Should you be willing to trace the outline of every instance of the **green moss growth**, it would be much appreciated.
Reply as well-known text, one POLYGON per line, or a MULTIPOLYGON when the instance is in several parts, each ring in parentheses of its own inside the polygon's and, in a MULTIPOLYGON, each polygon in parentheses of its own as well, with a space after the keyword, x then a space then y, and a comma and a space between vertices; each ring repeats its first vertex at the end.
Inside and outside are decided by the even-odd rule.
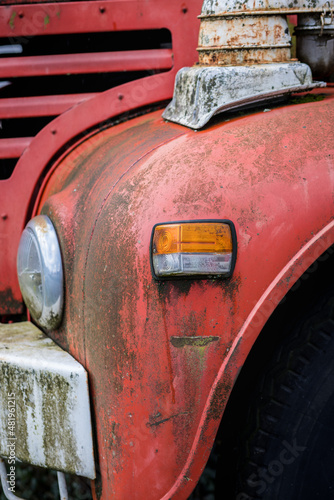
POLYGON ((307 95, 299 96, 295 96, 289 99, 290 104, 300 104, 305 103, 316 102, 324 100, 325 96, 324 94, 305 94, 307 95))

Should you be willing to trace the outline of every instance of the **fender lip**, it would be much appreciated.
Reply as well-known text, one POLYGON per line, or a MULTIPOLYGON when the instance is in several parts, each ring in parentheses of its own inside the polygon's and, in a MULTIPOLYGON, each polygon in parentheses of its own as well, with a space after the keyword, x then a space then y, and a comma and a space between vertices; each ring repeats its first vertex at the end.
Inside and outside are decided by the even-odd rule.
POLYGON ((235 338, 228 355, 223 362, 212 385, 198 425, 196 435, 186 462, 174 484, 171 488, 160 500, 166 500, 188 498, 203 471, 203 463, 207 462, 222 418, 236 380, 244 362, 267 321, 285 295, 316 261, 324 256, 334 244, 334 219, 310 239, 294 256, 293 256, 263 293, 244 322, 240 327, 239 333, 235 338), (270 304, 272 308, 268 310, 265 309, 266 304, 270 304))
POLYGON ((196 280, 200 279, 209 280, 213 279, 216 280, 224 280, 230 278, 233 274, 236 262, 237 256, 237 236, 235 226, 231 220, 227 219, 195 219, 191 220, 185 220, 169 221, 165 222, 157 223, 153 226, 150 241, 149 251, 150 255, 150 262, 151 272, 153 277, 156 281, 187 280, 196 280), (211 277, 204 275, 174 276, 164 276, 166 277, 157 276, 154 270, 153 259, 153 240, 155 228, 158 226, 170 224, 191 223, 200 223, 222 223, 226 224, 230 227, 232 240, 232 254, 231 269, 229 273, 227 273, 220 277, 216 276, 211 277))

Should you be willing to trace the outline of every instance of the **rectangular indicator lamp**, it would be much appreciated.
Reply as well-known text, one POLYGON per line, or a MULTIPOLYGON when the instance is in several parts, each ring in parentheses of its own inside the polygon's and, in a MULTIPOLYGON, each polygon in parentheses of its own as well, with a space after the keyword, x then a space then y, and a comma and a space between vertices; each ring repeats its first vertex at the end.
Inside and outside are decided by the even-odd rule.
POLYGON ((189 221, 158 224, 153 227, 151 246, 152 270, 155 278, 160 279, 166 277, 229 277, 232 273, 236 256, 236 239, 234 226, 232 221, 189 221))

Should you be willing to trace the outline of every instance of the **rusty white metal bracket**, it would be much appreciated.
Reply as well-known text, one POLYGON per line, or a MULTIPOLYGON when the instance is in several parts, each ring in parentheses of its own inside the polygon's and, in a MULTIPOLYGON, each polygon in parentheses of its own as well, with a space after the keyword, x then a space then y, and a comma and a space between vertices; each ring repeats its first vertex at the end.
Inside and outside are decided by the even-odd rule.
POLYGON ((202 12, 200 17, 211 16, 238 15, 244 16, 249 14, 253 15, 258 13, 261 15, 275 13, 282 13, 289 14, 313 12, 321 12, 324 7, 333 4, 333 0, 295 0, 289 3, 285 0, 204 0, 202 8, 202 12))
MULTIPOLYGON (((2 489, 5 496, 8 500, 25 500, 21 497, 19 497, 14 494, 8 482, 8 476, 6 468, 5 461, 0 456, 0 473, 2 489)), ((60 498, 60 500, 68 500, 68 495, 65 476, 64 473, 57 472, 58 483, 60 498)))
POLYGON ((30 322, 24 322, 7 325, 0 325, 0 456, 15 459, 38 466, 79 475, 94 479, 95 473, 87 373, 81 365, 30 322))
POLYGON ((232 110, 289 94, 325 86, 323 82, 312 82, 311 72, 307 64, 297 63, 268 64, 249 66, 204 67, 200 66, 181 69, 177 74, 173 99, 162 115, 166 119, 194 129, 199 129, 206 125, 211 118, 216 114, 232 110))
POLYGON ((324 82, 313 82, 310 66, 291 59, 291 38, 285 14, 294 12, 303 13, 317 12, 318 18, 321 12, 328 11, 328 0, 297 0, 288 6, 286 0, 204 0, 202 9, 198 51, 199 55, 199 64, 191 68, 183 68, 177 73, 173 100, 162 115, 166 119, 196 129, 205 126, 213 115, 270 100, 289 94, 325 86, 324 82))

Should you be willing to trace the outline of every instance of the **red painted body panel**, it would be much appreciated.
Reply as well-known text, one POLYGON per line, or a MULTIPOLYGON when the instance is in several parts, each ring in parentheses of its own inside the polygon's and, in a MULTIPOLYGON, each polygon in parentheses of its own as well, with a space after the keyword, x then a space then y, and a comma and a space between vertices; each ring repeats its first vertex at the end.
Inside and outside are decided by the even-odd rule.
POLYGON ((0 158, 16 158, 20 156, 26 148, 31 144, 32 138, 30 137, 23 137, 25 138, 20 138, 0 139, 0 158))
POLYGON ((45 188, 41 204, 56 226, 63 251, 66 284, 65 315, 61 328, 50 335, 89 370, 97 438, 97 449, 102 483, 96 482, 96 498, 111 499, 186 499, 197 481, 208 457, 226 402, 243 362, 266 321, 281 299, 303 273, 334 241, 333 205, 334 177, 333 155, 334 95, 329 89, 323 101, 288 106, 231 120, 196 132, 163 121, 159 111, 104 130, 76 147, 58 166, 45 188), (151 231, 154 224, 167 221, 229 218, 237 227, 238 253, 234 276, 226 280, 186 280, 157 282, 151 276, 149 252, 151 231), (194 342, 193 337, 201 337, 204 342, 194 342))
MULTIPOLYGON (((79 1, 59 3, 55 2, 48 2, 41 5, 39 3, 22 5, 0 6, 0 17, 2 29, 2 36, 8 38, 74 33, 141 30, 167 28, 176 33, 183 27, 186 36, 190 24, 197 27, 196 38, 198 38, 198 31, 199 23, 195 21, 200 12, 203 3, 193 0, 187 4, 176 0, 172 0, 167 4, 159 0, 117 0, 85 1, 79 1)), ((185 56, 184 52, 175 55, 181 58, 185 56)))
POLYGON ((66 111, 70 108, 84 100, 94 97, 97 94, 85 94, 72 94, 68 95, 46 96, 16 98, 0 99, 0 119, 13 118, 20 118, 42 116, 56 116, 66 111))
MULTIPOLYGON (((173 68, 169 71, 125 84, 100 94, 78 105, 58 117, 43 129, 39 133, 28 146, 19 160, 11 177, 0 182, 0 213, 7 215, 0 222, 1 257, 0 262, 0 314, 19 314, 23 309, 21 296, 16 275, 16 254, 21 233, 32 212, 35 198, 51 163, 75 142, 75 138, 89 129, 115 117, 144 106, 171 99, 173 91, 175 74, 182 66, 191 65, 195 62, 199 21, 195 18, 200 11, 202 2, 197 0, 187 6, 178 0, 172 0, 167 4, 162 0, 146 1, 128 0, 116 1, 111 0, 100 2, 67 2, 59 4, 32 4, 0 7, 0 20, 3 37, 22 37, 35 35, 97 31, 136 30, 166 28, 171 31, 173 39, 173 68)), ((22 146, 18 150, 15 144, 11 155, 22 153, 22 146)), ((7 148, 9 143, 5 143, 3 147, 7 148)), ((24 143, 20 139, 19 147, 24 143)))
POLYGON ((13 58, 1 61, 0 70, 0 78, 22 77, 48 75, 83 74, 103 72, 139 71, 146 70, 166 70, 171 69, 173 65, 171 49, 158 49, 154 50, 146 50, 115 52, 87 53, 88 54, 62 54, 54 56, 38 56, 13 58))

